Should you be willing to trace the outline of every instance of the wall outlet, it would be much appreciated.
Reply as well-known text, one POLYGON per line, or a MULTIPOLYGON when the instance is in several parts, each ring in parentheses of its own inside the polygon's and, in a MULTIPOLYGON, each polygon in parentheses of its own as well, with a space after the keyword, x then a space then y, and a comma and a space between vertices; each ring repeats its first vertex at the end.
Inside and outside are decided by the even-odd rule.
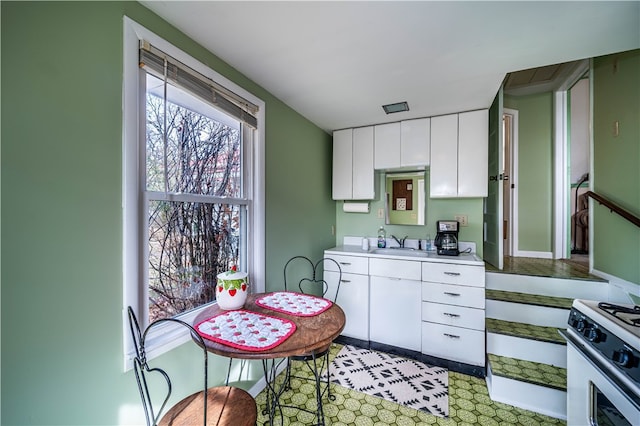
POLYGON ((379 208, 377 212, 377 218, 379 219, 383 219, 384 217, 384 210, 383 208, 379 208))
POLYGON ((468 215, 464 215, 461 214, 453 216, 455 217, 453 218, 458 221, 461 227, 465 227, 468 226, 468 215))

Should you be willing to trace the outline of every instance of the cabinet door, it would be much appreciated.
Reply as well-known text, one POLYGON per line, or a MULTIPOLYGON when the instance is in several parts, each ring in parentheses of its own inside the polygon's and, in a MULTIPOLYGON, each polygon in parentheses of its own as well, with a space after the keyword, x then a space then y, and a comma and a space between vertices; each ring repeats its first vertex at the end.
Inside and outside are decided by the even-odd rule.
POLYGON ((411 350, 420 351, 421 347, 421 297, 420 282, 418 281, 370 276, 370 319, 369 330, 370 340, 381 343, 411 350))
POLYGON ((430 198, 445 197, 456 197, 458 184, 457 160, 458 154, 458 114, 450 114, 452 115, 439 116, 431 118, 430 191, 430 198))
POLYGON ((352 146, 352 129, 337 130, 333 134, 333 154, 332 177, 332 199, 337 200, 352 199, 352 187, 353 183, 352 176, 353 161, 352 146))
POLYGON ((358 128, 353 129, 353 139, 352 162, 353 166, 352 179, 353 183, 352 198, 356 200, 370 199, 374 199, 374 141, 373 126, 358 128))
POLYGON ((488 193, 488 110, 478 110, 459 114, 458 120, 458 197, 486 197, 488 193))
POLYGON ((396 168, 401 166, 400 158, 400 123, 397 122, 373 126, 375 130, 374 142, 375 150, 374 163, 374 167, 377 171, 379 169, 396 168))
MULTIPOLYGON (((345 336, 369 341, 369 285, 368 281, 369 277, 365 275, 349 274, 343 274, 336 302, 345 312, 346 320, 346 324, 341 334, 345 336)), ((326 297, 333 299, 335 296, 338 273, 331 271, 325 271, 324 276, 329 286, 326 297)))
POLYGON ((402 167, 419 166, 428 166, 430 155, 430 118, 422 118, 424 119, 407 120, 400 123, 401 127, 400 146, 400 162, 402 167))

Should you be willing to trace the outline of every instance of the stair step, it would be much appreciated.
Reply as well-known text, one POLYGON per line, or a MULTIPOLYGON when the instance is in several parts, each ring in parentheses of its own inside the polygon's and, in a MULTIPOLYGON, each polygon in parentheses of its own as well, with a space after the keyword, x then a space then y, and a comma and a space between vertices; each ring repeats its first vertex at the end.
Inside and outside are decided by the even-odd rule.
POLYGON ((566 369, 541 363, 500 356, 489 353, 488 356, 490 367, 493 375, 540 386, 554 389, 566 392, 566 369))
POLYGON ((535 276, 511 274, 486 272, 486 289, 526 293, 575 299, 584 299, 593 300, 606 299, 609 294, 609 286, 607 280, 597 279, 588 279, 568 278, 535 276))
POLYGON ((566 345, 566 341, 559 333, 559 328, 553 327, 541 326, 491 318, 485 318, 485 324, 487 332, 507 335, 517 337, 562 345, 566 345))
POLYGON ((497 355, 489 353, 486 380, 490 398, 494 401, 507 404, 553 417, 566 420, 567 414, 566 369, 529 361, 497 355))
POLYGON ((564 309, 571 309, 573 299, 561 297, 556 297, 525 293, 485 289, 485 296, 486 299, 531 305, 564 309))

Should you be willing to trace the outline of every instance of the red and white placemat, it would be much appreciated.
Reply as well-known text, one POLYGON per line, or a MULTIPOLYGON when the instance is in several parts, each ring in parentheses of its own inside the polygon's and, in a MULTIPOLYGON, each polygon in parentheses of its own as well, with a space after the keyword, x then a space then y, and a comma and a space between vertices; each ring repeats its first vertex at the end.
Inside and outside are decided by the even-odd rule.
POLYGON ((274 292, 261 297, 254 302, 259 306, 280 312, 290 314, 296 316, 312 316, 320 314, 332 306, 332 302, 326 299, 311 295, 293 292, 274 292))
POLYGON ((261 351, 270 349, 279 345, 295 332, 296 326, 292 321, 243 310, 235 310, 222 313, 201 322, 195 327, 198 333, 204 338, 229 346, 248 351, 261 351))

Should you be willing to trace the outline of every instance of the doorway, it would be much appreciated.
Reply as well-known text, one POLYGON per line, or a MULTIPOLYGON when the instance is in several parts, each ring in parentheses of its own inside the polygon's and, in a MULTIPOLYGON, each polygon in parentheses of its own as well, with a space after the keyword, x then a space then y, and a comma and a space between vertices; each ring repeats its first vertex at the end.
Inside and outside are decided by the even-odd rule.
POLYGON ((517 254, 517 226, 518 222, 517 213, 518 187, 516 183, 518 174, 517 169, 518 116, 518 111, 512 109, 504 108, 503 113, 503 139, 502 143, 503 157, 502 155, 503 163, 501 168, 504 174, 502 181, 503 189, 503 255, 513 257, 517 254))

